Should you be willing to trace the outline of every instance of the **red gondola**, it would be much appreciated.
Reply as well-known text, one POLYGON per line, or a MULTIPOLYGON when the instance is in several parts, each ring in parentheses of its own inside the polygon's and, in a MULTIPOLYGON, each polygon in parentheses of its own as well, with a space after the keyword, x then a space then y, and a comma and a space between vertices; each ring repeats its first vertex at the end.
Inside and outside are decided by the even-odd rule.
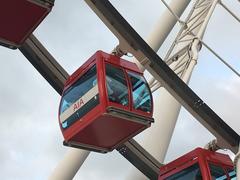
POLYGON ((234 166, 232 161, 228 155, 216 152, 214 152, 204 149, 200 148, 196 148, 196 149, 186 154, 167 164, 161 167, 160 168, 160 174, 157 180, 214 180, 231 180, 236 179, 236 171, 234 170, 234 166))
POLYGON ((16 48, 20 46, 41 22, 50 11, 54 3, 54 0, 3 0, 2 2, 1 0, 0 11, 0 22, 1 26, 0 31, 0 44, 11 48, 16 48))
POLYGON ((152 115, 153 107, 151 92, 142 74, 134 63, 129 62, 118 57, 99 51, 98 51, 76 71, 70 76, 66 82, 63 93, 59 109, 59 122, 65 140, 64 145, 85 149, 101 152, 106 152, 111 151, 121 144, 139 133, 148 127, 153 121, 152 115))

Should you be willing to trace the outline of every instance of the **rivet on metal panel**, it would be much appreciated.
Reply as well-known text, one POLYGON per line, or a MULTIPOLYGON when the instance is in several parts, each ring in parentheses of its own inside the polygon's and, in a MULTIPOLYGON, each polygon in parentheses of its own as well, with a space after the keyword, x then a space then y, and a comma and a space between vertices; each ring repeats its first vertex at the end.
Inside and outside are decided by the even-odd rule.
POLYGON ((204 104, 204 102, 200 99, 198 100, 194 103, 194 107, 197 108, 198 108, 204 104))
POLYGON ((119 151, 121 154, 125 154, 127 150, 128 149, 124 146, 120 148, 119 151))

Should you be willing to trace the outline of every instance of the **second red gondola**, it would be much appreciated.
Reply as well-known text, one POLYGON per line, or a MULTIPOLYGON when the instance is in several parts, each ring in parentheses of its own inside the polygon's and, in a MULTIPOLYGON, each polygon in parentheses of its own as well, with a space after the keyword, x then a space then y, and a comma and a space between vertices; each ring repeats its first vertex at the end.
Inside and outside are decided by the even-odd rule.
POLYGON ((10 48, 17 48, 23 44, 24 42, 48 14, 51 10, 54 4, 54 0, 2 0, 0 7, 0 26, 1 24, 0 33, 0 45, 6 46, 10 48))

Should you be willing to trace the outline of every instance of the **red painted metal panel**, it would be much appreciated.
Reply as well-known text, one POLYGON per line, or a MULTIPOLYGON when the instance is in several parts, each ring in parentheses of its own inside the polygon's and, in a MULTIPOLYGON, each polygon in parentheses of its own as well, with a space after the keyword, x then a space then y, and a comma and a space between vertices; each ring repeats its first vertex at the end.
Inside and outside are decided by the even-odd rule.
POLYGON ((209 162, 213 162, 213 163, 223 167, 233 168, 233 163, 228 155, 216 152, 214 152, 200 148, 196 148, 196 149, 186 154, 167 164, 161 167, 160 170, 159 180, 163 180, 170 176, 171 176, 182 170, 187 168, 197 162, 199 165, 201 170, 202 176, 204 180, 211 180, 211 176, 208 164, 209 162))
MULTIPOLYGON (((170 176, 171 176, 191 166, 197 163, 199 163, 199 160, 198 159, 194 159, 194 160, 186 162, 180 166, 177 167, 173 169, 169 172, 165 174, 162 174, 160 177, 159 175, 159 179, 157 180, 163 180, 170 176)), ((202 170, 201 171, 202 173, 202 170)))
POLYGON ((48 3, 44 3, 40 1, 32 0, 3 0, 1 1, 0 12, 0 26, 1 24, 0 33, 0 43, 7 46, 13 47, 17 47, 21 45, 26 39, 35 29, 41 22, 51 10, 53 4, 48 3))
POLYGON ((89 145, 103 148, 108 150, 106 151, 111 151, 116 148, 119 144, 121 144, 131 138, 135 135, 147 127, 144 125, 129 121, 124 120, 124 119, 106 115, 102 115, 96 119, 85 128, 77 134, 74 138, 75 141, 80 142, 83 144, 89 145))

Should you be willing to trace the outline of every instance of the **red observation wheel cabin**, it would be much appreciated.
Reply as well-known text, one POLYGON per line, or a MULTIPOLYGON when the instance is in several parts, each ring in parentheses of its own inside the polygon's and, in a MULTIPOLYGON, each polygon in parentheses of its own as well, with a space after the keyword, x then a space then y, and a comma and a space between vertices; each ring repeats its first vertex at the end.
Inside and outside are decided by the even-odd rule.
POLYGON ((23 44, 24 42, 35 29, 38 26, 51 10, 52 7, 54 3, 54 0, 2 0, 0 6, 0 26, 1 24, 0 33, 0 44, 11 48, 16 48, 23 44))
POLYGON ((153 111, 153 102, 151 92, 145 79, 142 73, 135 64, 112 55, 110 55, 101 51, 98 51, 76 71, 70 76, 66 82, 62 96, 59 111, 59 123, 65 140, 64 145, 101 152, 106 152, 111 151, 126 141, 150 126, 153 121, 152 115, 153 111))
POLYGON ((160 174, 158 180, 236 180, 236 173, 233 163, 228 155, 216 152, 214 152, 204 149, 200 148, 196 148, 196 149, 188 153, 169 163, 165 165, 160 168, 160 174))

